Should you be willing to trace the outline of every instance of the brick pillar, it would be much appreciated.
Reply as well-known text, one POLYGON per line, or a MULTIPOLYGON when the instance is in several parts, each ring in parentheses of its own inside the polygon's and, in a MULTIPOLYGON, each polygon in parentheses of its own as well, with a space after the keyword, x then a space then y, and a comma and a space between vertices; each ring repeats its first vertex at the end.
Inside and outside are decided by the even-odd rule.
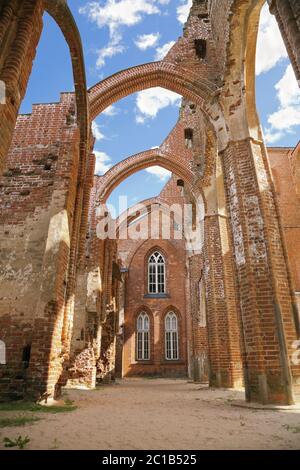
POLYGON ((300 5, 299 0, 268 0, 270 7, 270 11, 275 15, 289 55, 292 64, 295 72, 296 77, 300 87, 300 5))
POLYGON ((190 323, 191 333, 188 337, 191 342, 191 353, 190 376, 196 382, 208 382, 208 345, 207 332, 205 294, 203 274, 203 260, 202 255, 197 254, 189 257, 188 263, 189 283, 189 288, 187 294, 187 298, 190 299, 189 316, 188 323, 190 323))
POLYGON ((65 306, 65 285, 69 258, 70 240, 68 217, 67 211, 63 209, 59 211, 55 206, 57 200, 63 196, 58 191, 53 193, 52 202, 52 216, 50 221, 46 246, 41 273, 41 280, 40 297, 38 303, 34 322, 30 364, 28 372, 28 394, 38 399, 55 397, 57 393, 57 384, 62 373, 63 367, 62 342, 62 335, 65 306))
POLYGON ((223 154, 223 163, 227 194, 227 201, 230 217, 237 275, 246 360, 246 396, 248 400, 269 403, 293 404, 293 386, 299 379, 300 371, 298 366, 292 364, 293 342, 297 339, 296 310, 281 230, 266 154, 263 144, 249 139, 229 143, 223 154))
POLYGON ((233 270, 227 232, 227 221, 217 214, 207 214, 205 218, 205 266, 204 273, 205 277, 208 341, 209 351, 210 373, 209 381, 211 386, 220 387, 230 387, 241 386, 243 381, 243 374, 240 343, 240 332, 233 270))
POLYGON ((34 2, 30 0, 23 1, 11 0, 5 0, 0 8, 0 80, 1 90, 5 89, 5 103, 1 105, 1 95, 0 98, 0 174, 2 174, 5 166, 6 158, 11 141, 19 108, 25 93, 32 66, 42 29, 42 24, 43 4, 42 0, 38 0, 34 2))

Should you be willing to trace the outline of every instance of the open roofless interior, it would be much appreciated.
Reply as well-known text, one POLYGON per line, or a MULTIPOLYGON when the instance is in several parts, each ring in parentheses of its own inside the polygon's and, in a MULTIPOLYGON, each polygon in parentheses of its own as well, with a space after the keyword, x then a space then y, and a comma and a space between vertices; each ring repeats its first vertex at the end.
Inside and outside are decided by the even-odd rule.
MULTIPOLYGON (((0 4, 0 84, 4 93, 0 109, 0 402, 23 400, 49 404, 58 401, 66 391, 81 402, 83 390, 91 394, 87 400, 99 408, 102 399, 95 395, 97 387, 121 381, 122 393, 107 387, 105 394, 125 403, 122 392, 130 397, 150 394, 149 387, 155 389, 156 382, 138 382, 142 379, 157 378, 157 389, 189 401, 185 383, 195 395, 204 393, 212 408, 219 389, 226 399, 258 407, 272 406, 298 408, 300 395, 300 147, 273 147, 266 145, 256 108, 255 83, 255 59, 260 13, 265 0, 194 0, 180 36, 161 59, 121 70, 91 86, 87 85, 84 49, 76 22, 66 1, 46 0, 3 0, 0 4), (123 155, 100 175, 95 173, 97 133, 96 119, 117 103, 135 93, 157 87, 179 94, 176 124, 158 145, 129 156, 123 155), (20 114, 43 27, 43 16, 46 11, 61 29, 69 49, 75 90, 61 92, 60 102, 34 104, 30 114, 20 114), (152 167, 162 169, 169 175, 159 193, 143 200, 139 196, 129 209, 125 203, 114 212, 110 203, 114 191, 134 175, 152 167)), ((300 84, 300 9, 298 0, 269 0, 268 5, 279 26, 293 72, 300 84)), ((153 407, 166 406, 163 397, 156 402, 153 394, 153 407)))

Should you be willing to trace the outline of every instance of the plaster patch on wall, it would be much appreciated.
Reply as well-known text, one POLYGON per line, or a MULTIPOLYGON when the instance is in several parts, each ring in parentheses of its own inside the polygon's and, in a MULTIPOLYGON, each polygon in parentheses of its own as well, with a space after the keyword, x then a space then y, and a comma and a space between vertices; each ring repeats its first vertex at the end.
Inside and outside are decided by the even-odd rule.
POLYGON ((15 270, 11 264, 7 264, 5 267, 5 271, 3 271, 2 276, 1 276, 3 280, 7 280, 14 281, 18 282, 19 288, 23 290, 24 290, 25 286, 27 282, 31 277, 33 270, 32 264, 27 264, 24 268, 16 269, 15 270))
POLYGON ((49 226, 49 233, 46 246, 46 252, 51 251, 51 249, 54 253, 58 251, 61 242, 65 242, 69 248, 70 244, 69 229, 68 219, 68 215, 66 210, 63 210, 58 213, 52 216, 49 226))
POLYGON ((260 191, 268 191, 269 189, 269 184, 268 180, 267 173, 264 166, 262 157, 261 152, 261 148, 257 145, 252 145, 254 161, 256 169, 257 177, 257 179, 260 191))
POLYGON ((264 224, 262 216, 259 205, 259 201, 257 196, 250 196, 245 199, 245 206, 249 215, 248 219, 249 242, 250 240, 249 247, 250 253, 254 259, 259 260, 267 258, 267 253, 265 244, 264 229, 264 224))
POLYGON ((231 223, 234 242, 235 257, 237 266, 241 266, 245 264, 245 260, 244 243, 242 229, 239 219, 239 203, 236 184, 233 170, 230 167, 229 172, 228 183, 230 199, 230 203, 231 223))

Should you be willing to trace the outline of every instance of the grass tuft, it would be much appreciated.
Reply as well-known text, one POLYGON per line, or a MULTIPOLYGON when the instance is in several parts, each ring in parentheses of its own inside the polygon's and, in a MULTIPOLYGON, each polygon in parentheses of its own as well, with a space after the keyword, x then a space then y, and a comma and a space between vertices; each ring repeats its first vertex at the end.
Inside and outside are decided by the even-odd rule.
POLYGON ((28 424, 31 424, 40 420, 40 418, 39 417, 29 416, 18 416, 20 417, 10 418, 1 418, 0 421, 0 428, 13 427, 24 426, 28 424))
POLYGON ((9 448, 17 447, 22 450, 23 449, 24 449, 26 445, 30 442, 30 440, 28 436, 22 437, 23 436, 19 436, 19 437, 15 439, 11 439, 7 437, 6 436, 3 440, 4 444, 4 447, 9 448))
POLYGON ((0 411, 9 411, 13 412, 18 411, 26 411, 36 413, 47 413, 51 414, 70 412, 75 410, 78 407, 72 404, 74 403, 66 400, 65 405, 49 406, 43 406, 29 402, 24 401, 14 402, 0 403, 0 411))
POLYGON ((295 434, 298 433, 300 433, 300 426, 293 426, 286 424, 288 425, 283 425, 283 426, 286 430, 291 432, 295 434))

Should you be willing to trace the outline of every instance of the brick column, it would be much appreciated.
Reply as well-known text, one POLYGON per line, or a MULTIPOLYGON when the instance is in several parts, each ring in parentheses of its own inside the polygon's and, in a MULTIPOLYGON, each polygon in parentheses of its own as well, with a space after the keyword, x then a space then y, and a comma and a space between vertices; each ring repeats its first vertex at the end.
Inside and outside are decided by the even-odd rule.
POLYGON ((211 386, 220 387, 230 387, 241 386, 243 381, 243 374, 240 343, 240 331, 238 319, 238 314, 234 281, 234 274, 232 268, 231 254, 228 241, 227 228, 227 221, 217 214, 207 214, 205 218, 205 266, 204 273, 205 277, 208 337, 210 370, 210 374, 209 381, 211 386))
POLYGON ((66 209, 57 210, 55 206, 58 200, 65 196, 57 190, 52 197, 52 215, 50 221, 46 246, 41 273, 40 297, 38 303, 34 322, 30 364, 28 372, 28 394, 39 399, 56 397, 57 385, 63 369, 62 338, 65 304, 65 285, 69 258, 70 240, 68 217, 66 209))
POLYGON ((270 403, 292 404, 294 399, 293 394, 293 386, 299 378, 300 371, 298 366, 291 364, 293 342, 297 339, 296 310, 293 293, 281 231, 267 158, 263 144, 249 139, 236 142, 231 142, 223 152, 223 163, 227 194, 227 203, 229 209, 237 274, 246 358, 246 396, 248 400, 270 403))
POLYGON ((7 0, 2 7, 0 14, 0 81, 5 85, 5 103, 0 105, 0 174, 2 174, 5 167, 6 158, 12 138, 13 133, 19 108, 26 91, 28 80, 31 72, 33 60, 36 52, 36 48, 40 38, 42 27, 43 1, 39 0, 33 2, 29 0, 23 1, 7 0))
POLYGON ((203 274, 203 260, 202 255, 194 255, 189 257, 188 263, 189 283, 187 297, 190 301, 188 323, 190 323, 191 333, 189 336, 189 341, 191 341, 191 362, 190 366, 191 378, 196 382, 208 382, 208 346, 207 331, 206 312, 205 299, 203 298, 205 294, 203 274), (203 282, 203 290, 201 288, 203 282))

